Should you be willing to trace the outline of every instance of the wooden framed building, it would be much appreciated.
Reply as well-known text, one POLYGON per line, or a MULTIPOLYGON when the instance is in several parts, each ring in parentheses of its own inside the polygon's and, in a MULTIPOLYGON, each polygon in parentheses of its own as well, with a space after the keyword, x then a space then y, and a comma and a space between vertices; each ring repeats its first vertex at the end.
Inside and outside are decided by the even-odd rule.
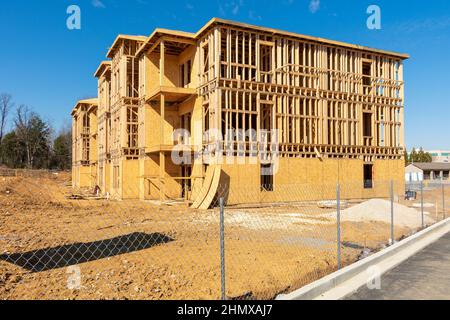
MULTIPOLYGON (((119 198, 154 199, 162 200, 184 198, 195 203, 207 183, 211 183, 211 175, 217 170, 225 176, 229 189, 245 188, 249 197, 255 198, 262 192, 277 192, 277 186, 289 184, 329 184, 361 181, 355 193, 361 195, 379 182, 392 180, 404 183, 404 97, 403 64, 408 55, 402 54, 219 19, 212 19, 197 34, 157 28, 148 38, 141 37, 119 36, 108 54, 112 60, 108 78, 108 65, 101 66, 96 74, 99 78, 99 116, 107 104, 100 89, 110 80, 109 107, 111 126, 100 125, 100 164, 110 154, 109 179, 104 176, 104 165, 99 165, 101 181, 111 180, 109 192, 119 198), (173 157, 184 150, 184 158, 173 157), (106 144, 104 134, 110 138, 106 144)), ((242 199, 229 199, 232 203, 249 201, 243 194, 242 199)))
POLYGON ((98 140, 97 119, 98 99, 79 100, 72 111, 72 185, 76 188, 91 188, 95 187, 97 179, 98 149, 97 138, 98 140))
POLYGON ((111 128, 112 124, 111 119, 111 61, 103 61, 98 68, 94 75, 98 80, 98 109, 97 113, 98 125, 98 163, 97 184, 103 193, 111 193, 112 189, 111 184, 111 128))
POLYGON ((136 58, 136 53, 148 37, 140 36, 118 35, 106 56, 111 60, 102 63, 95 74, 98 79, 99 109, 99 117, 100 155, 97 185, 104 194, 108 193, 111 197, 121 199, 138 198, 139 190, 138 186, 139 176, 138 120, 139 102, 139 64, 136 58))

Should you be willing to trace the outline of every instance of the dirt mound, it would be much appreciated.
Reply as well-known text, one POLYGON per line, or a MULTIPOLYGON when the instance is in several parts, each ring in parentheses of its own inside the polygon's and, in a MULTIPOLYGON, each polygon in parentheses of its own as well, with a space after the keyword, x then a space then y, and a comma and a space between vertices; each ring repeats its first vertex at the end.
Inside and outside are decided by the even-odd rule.
MULTIPOLYGON (((341 213, 341 217, 343 221, 363 222, 374 221, 389 223, 391 222, 391 202, 386 200, 378 199, 372 199, 342 211, 341 213)), ((411 228, 420 228, 422 225, 422 219, 420 211, 395 203, 394 206, 394 224, 397 226, 411 228)), ((425 223, 428 224, 434 221, 430 218, 425 216, 425 223)))

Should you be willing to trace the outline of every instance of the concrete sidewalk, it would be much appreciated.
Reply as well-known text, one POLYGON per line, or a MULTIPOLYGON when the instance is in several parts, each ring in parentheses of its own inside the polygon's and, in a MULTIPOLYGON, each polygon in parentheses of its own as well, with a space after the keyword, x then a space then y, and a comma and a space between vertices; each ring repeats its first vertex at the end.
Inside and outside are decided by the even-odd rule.
POLYGON ((382 276, 381 283, 381 290, 370 290, 365 286, 355 294, 346 299, 349 300, 450 300, 450 232, 431 245, 427 247, 398 266, 382 276))

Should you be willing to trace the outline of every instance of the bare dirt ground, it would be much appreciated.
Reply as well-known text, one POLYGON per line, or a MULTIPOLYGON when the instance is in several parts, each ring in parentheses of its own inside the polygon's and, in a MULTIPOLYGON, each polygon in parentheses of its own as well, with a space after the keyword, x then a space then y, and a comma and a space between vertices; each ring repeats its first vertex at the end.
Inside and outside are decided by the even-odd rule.
MULTIPOLYGON (((52 178, 0 178, 0 299, 220 299, 219 210, 197 211, 181 206, 159 206, 137 201, 69 200, 65 197, 70 194, 70 175, 61 174, 52 178), (80 273, 80 287, 71 289, 78 269, 80 273)), ((312 203, 260 208, 231 208, 226 210, 226 272, 227 294, 229 298, 270 299, 298 288, 336 270, 336 223, 332 209, 321 209, 312 203)), ((383 222, 371 221, 363 222, 347 221, 342 223, 343 259, 345 264, 352 263, 369 250, 376 251, 388 243, 390 226, 383 222)), ((410 234, 414 230, 397 226, 395 236, 399 239, 410 234)))

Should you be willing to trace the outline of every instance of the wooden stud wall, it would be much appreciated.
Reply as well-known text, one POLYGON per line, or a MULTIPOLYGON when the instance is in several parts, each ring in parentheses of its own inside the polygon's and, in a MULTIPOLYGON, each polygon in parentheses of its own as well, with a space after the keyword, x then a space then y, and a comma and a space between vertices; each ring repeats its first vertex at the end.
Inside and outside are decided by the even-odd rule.
POLYGON ((102 163, 109 159, 110 149, 110 142, 111 134, 110 125, 111 121, 110 110, 111 88, 111 70, 108 65, 103 73, 99 76, 98 83, 98 97, 99 101, 98 112, 98 135, 99 139, 98 144, 98 150, 99 162, 102 163))
MULTIPOLYGON (((199 91, 204 100, 204 125, 224 131, 256 129, 260 133, 261 106, 272 106, 273 127, 279 130, 280 155, 286 157, 339 157, 362 158, 367 161, 375 159, 402 159, 404 150, 403 123, 403 63, 400 58, 315 42, 279 37, 257 31, 228 26, 214 28, 199 41, 200 57, 199 91), (364 137, 364 117, 370 118, 370 134, 364 137)), ((230 141, 230 135, 223 138, 224 147, 245 146, 246 155, 252 146, 261 142, 249 135, 239 134, 230 141)))
POLYGON ((136 57, 136 53, 143 44, 143 42, 129 39, 122 39, 119 47, 116 51, 112 59, 111 70, 111 159, 118 159, 122 157, 131 160, 137 160, 139 157, 139 108, 140 103, 139 96, 139 71, 142 66, 136 57))

